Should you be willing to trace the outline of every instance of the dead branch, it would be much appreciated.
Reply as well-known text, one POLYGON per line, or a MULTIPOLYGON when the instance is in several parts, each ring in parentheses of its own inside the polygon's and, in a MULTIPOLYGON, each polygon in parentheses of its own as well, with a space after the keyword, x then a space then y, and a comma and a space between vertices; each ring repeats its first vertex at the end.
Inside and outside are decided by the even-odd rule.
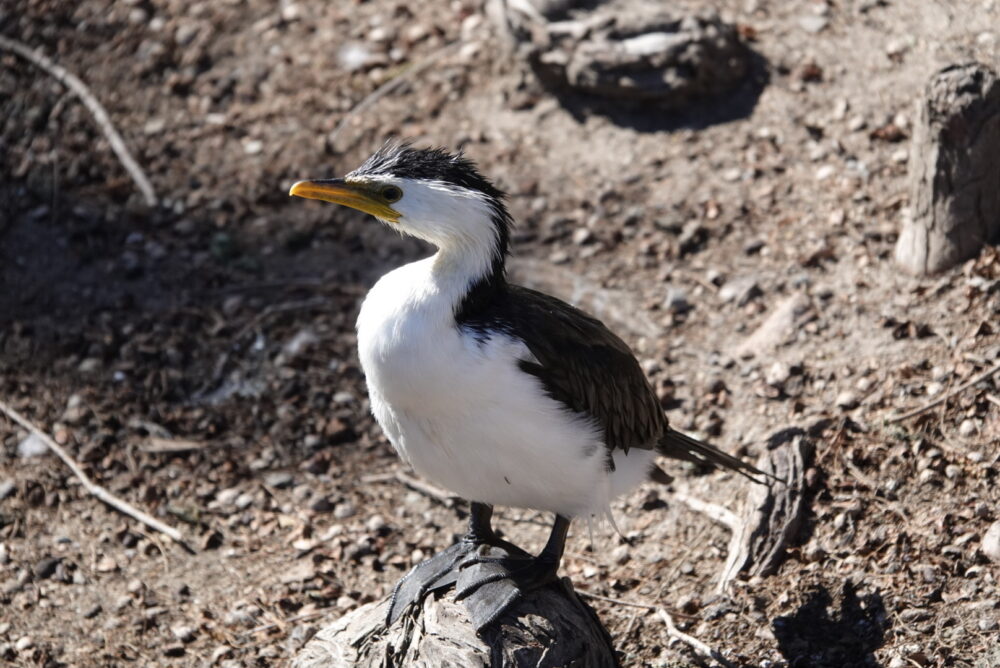
POLYGON ((400 482, 414 490, 437 501, 446 507, 453 508, 458 497, 447 491, 419 480, 401 471, 395 473, 395 478, 400 482))
POLYGON ((994 366, 938 398, 920 407, 903 414, 888 418, 888 423, 893 424, 909 419, 930 410, 983 381, 988 379, 995 374, 1000 371, 1000 361, 994 365, 994 366))
POLYGON ((38 437, 53 452, 60 458, 91 494, 108 505, 144 524, 154 530, 166 535, 191 553, 195 552, 185 541, 179 531, 167 525, 112 494, 92 481, 66 451, 60 446, 46 433, 4 402, 0 400, 0 411, 4 412, 9 418, 38 437))
POLYGON ((0 35, 0 47, 16 54, 43 70, 65 86, 78 96, 93 116, 95 121, 123 166, 132 178, 149 207, 155 207, 159 201, 149 180, 126 146, 124 140, 115 128, 106 110, 78 77, 53 61, 38 50, 33 50, 21 42, 0 35))
POLYGON ((702 514, 730 529, 734 533, 738 532, 742 524, 741 520, 735 513, 724 507, 716 504, 704 501, 681 491, 676 491, 673 496, 676 500, 680 501, 686 505, 692 510, 702 514))
POLYGON ((720 652, 712 648, 703 642, 677 629, 672 617, 664 607, 648 603, 625 601, 583 591, 576 591, 578 596, 604 601, 613 604, 644 609, 655 612, 660 619, 664 622, 667 628, 668 635, 686 644, 705 657, 711 659, 728 668, 733 668, 732 664, 722 656, 720 652))

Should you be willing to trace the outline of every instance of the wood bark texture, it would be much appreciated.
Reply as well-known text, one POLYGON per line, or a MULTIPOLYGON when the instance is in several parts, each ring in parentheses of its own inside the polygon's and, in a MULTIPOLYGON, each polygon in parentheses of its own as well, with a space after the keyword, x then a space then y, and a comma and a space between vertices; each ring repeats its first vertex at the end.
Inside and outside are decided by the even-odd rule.
POLYGON ((915 275, 927 275, 945 270, 979 253, 984 244, 1000 241, 1000 81, 989 67, 976 63, 949 66, 933 76, 918 106, 918 117, 912 138, 909 163, 911 216, 904 224, 895 249, 896 262, 905 270, 915 275))
POLYGON ((787 547, 794 544, 807 508, 805 473, 811 459, 813 450, 812 444, 797 430, 787 430, 773 436, 768 450, 757 464, 758 468, 784 482, 769 480, 767 485, 753 485, 745 503, 742 521, 731 539, 728 558, 721 575, 718 590, 724 591, 729 582, 741 573, 751 576, 766 576, 774 574, 784 559, 787 547))
POLYGON ((454 601, 452 591, 441 597, 427 596, 423 605, 404 615, 390 628, 384 628, 388 599, 362 606, 321 630, 296 656, 292 665, 296 668, 340 668, 344 667, 379 668, 483 668, 487 667, 534 668, 556 667, 609 668, 618 666, 609 635, 592 609, 577 597, 567 578, 558 583, 530 593, 493 628, 477 636, 462 603, 454 601))

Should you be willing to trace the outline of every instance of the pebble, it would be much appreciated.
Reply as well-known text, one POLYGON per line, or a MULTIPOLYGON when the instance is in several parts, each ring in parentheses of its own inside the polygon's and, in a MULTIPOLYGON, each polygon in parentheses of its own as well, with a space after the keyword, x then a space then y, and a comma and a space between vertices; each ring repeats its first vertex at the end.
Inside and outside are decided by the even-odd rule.
POLYGON ((815 34, 821 32, 828 26, 829 22, 825 17, 813 15, 814 16, 804 16, 799 19, 799 24, 802 29, 809 33, 815 34))
POLYGON ((254 496, 249 493, 242 493, 235 499, 234 504, 238 509, 243 510, 247 509, 253 504, 254 500, 254 496))
POLYGON ((595 238, 592 232, 589 228, 584 227, 576 229, 573 233, 572 238, 573 243, 577 245, 584 245, 592 241, 595 238))
POLYGON ((858 132, 862 130, 867 126, 867 122, 865 118, 861 115, 854 115, 848 122, 848 129, 852 132, 858 132))
POLYGON ((163 649, 163 654, 168 657, 179 657, 184 655, 186 650, 182 643, 174 643, 166 645, 163 649))
POLYGON ((815 179, 822 182, 834 176, 836 169, 833 165, 824 165, 817 169, 815 175, 815 179))
POLYGON ((263 150, 263 142, 259 140, 248 140, 243 143, 244 152, 248 155, 259 155, 263 150))
POLYGON ((330 512, 335 506, 328 496, 323 496, 311 501, 309 508, 314 512, 319 512, 323 513, 330 512))
POLYGON ((232 652, 232 648, 225 645, 220 645, 213 650, 210 657, 210 664, 214 664, 218 662, 223 658, 230 656, 232 652))
POLYGON ((231 505, 241 493, 238 488, 232 487, 234 488, 228 488, 221 491, 216 495, 216 500, 219 505, 231 505))
POLYGON ((344 502, 337 505, 334 511, 334 517, 337 519, 346 519, 352 517, 355 513, 355 507, 349 502, 344 502))
POLYGON ((47 454, 49 450, 43 439, 35 433, 32 433, 18 443, 17 450, 18 456, 24 459, 38 457, 47 454))
POLYGON ((283 471, 276 471, 265 476, 265 482, 268 486, 280 489, 291 487, 294 481, 294 477, 291 473, 283 471))
POLYGON ((679 288, 671 288, 668 292, 664 305, 668 311, 677 314, 681 314, 689 312, 693 307, 691 303, 687 299, 685 291, 679 288))
POLYGON ((196 633, 196 629, 191 626, 180 624, 171 627, 171 631, 176 638, 182 642, 188 643, 194 640, 196 633))
POLYGON ((0 502, 11 496, 16 489, 16 484, 13 479, 0 480, 0 502))
POLYGON ((67 404, 61 417, 61 421, 67 424, 72 425, 78 424, 86 414, 86 408, 83 402, 82 397, 78 394, 73 394, 67 399, 67 404))
POLYGON ((983 554, 996 563, 1000 563, 1000 520, 993 523, 987 531, 982 540, 981 547, 983 554))
POLYGON ((35 644, 33 638, 30 636, 23 636, 16 641, 15 646, 16 651, 21 652, 33 648, 35 644))
POLYGON ((36 565, 34 569, 35 577, 40 580, 48 579, 50 577, 54 574, 61 560, 60 558, 50 556, 40 560, 36 565))
POLYGON ((926 392, 927 396, 934 396, 940 393, 944 388, 943 384, 938 382, 930 382, 926 387, 926 392))
POLYGON ((366 528, 371 532, 377 532, 387 526, 385 519, 381 515, 377 514, 369 518, 366 523, 366 528))
MULTIPOLYGON (((975 422, 971 419, 964 419, 958 429, 960 436, 965 437, 969 437, 975 434, 977 430, 975 422)), ((0 494, 0 498, 2 498, 2 494, 0 494)))
POLYGON ((765 372, 765 382, 774 387, 780 387, 787 381, 791 374, 791 370, 789 365, 781 361, 777 361, 765 372))
POLYGON ((95 618, 102 610, 102 606, 98 603, 96 603, 84 609, 82 613, 83 618, 88 619, 95 618))
POLYGON ((744 277, 731 280, 726 282, 720 289, 718 295, 725 302, 736 302, 737 306, 743 306, 763 294, 756 280, 750 277, 744 277))
POLYGON ((78 371, 83 374, 90 374, 99 371, 101 367, 101 362, 99 359, 91 357, 92 358, 86 358, 79 363, 78 371))
POLYGON ((835 401, 836 406, 845 410, 849 410, 857 407, 859 403, 857 396, 853 391, 847 390, 843 390, 837 397, 835 401))

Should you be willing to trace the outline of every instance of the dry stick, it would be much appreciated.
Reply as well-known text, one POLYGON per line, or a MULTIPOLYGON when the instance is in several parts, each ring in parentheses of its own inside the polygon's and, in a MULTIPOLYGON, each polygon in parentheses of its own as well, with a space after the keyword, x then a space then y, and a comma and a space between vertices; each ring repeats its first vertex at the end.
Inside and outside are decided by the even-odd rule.
POLYGON ((663 607, 647 603, 640 603, 625 601, 583 591, 577 590, 576 594, 585 597, 625 606, 645 609, 656 612, 657 616, 665 623, 669 636, 674 638, 688 645, 707 658, 714 660, 727 668, 733 668, 733 665, 718 652, 703 642, 677 629, 670 614, 663 607))
POLYGON ((69 468, 91 494, 108 505, 130 516, 151 528, 169 537, 191 553, 196 552, 187 545, 179 531, 163 523, 115 496, 99 485, 93 482, 63 448, 56 443, 51 437, 4 402, 0 400, 0 411, 4 412, 7 416, 42 440, 50 450, 54 452, 69 468))
POLYGON ((455 46, 459 42, 451 42, 421 62, 413 65, 377 88, 349 111, 341 120, 329 136, 329 145, 334 146, 337 139, 349 122, 353 120, 356 116, 370 108, 373 104, 411 78, 419 74, 436 62, 455 46))
POLYGON ((395 474, 395 478, 406 486, 439 502, 443 505, 449 508, 453 507, 458 497, 444 490, 432 485, 423 482, 400 471, 395 474))
POLYGON ((1000 370, 1000 361, 994 366, 935 400, 923 406, 898 416, 888 418, 888 423, 892 424, 900 422, 925 412, 947 401, 956 395, 981 382, 988 379, 1000 370))
POLYGON ((21 42, 6 37, 0 36, 0 47, 18 55, 45 71, 77 95, 92 114, 97 124, 122 164, 138 187, 149 207, 155 207, 158 201, 150 182, 127 148, 124 141, 113 125, 105 109, 79 78, 47 57, 39 50, 33 50, 21 42))
POLYGON ((684 492, 678 491, 673 496, 676 500, 680 501, 686 505, 692 510, 703 514, 728 528, 735 533, 740 530, 742 523, 741 519, 733 512, 723 506, 701 500, 684 492))

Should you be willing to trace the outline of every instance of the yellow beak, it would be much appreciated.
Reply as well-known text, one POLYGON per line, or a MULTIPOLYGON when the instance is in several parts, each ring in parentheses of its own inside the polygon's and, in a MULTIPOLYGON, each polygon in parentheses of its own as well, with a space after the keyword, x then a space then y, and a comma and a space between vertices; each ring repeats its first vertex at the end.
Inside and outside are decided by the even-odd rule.
POLYGON ((350 207, 372 215, 380 219, 392 222, 398 222, 401 214, 383 201, 377 190, 364 184, 346 182, 342 179, 323 179, 302 181, 295 183, 289 191, 289 195, 310 199, 316 199, 350 207))

